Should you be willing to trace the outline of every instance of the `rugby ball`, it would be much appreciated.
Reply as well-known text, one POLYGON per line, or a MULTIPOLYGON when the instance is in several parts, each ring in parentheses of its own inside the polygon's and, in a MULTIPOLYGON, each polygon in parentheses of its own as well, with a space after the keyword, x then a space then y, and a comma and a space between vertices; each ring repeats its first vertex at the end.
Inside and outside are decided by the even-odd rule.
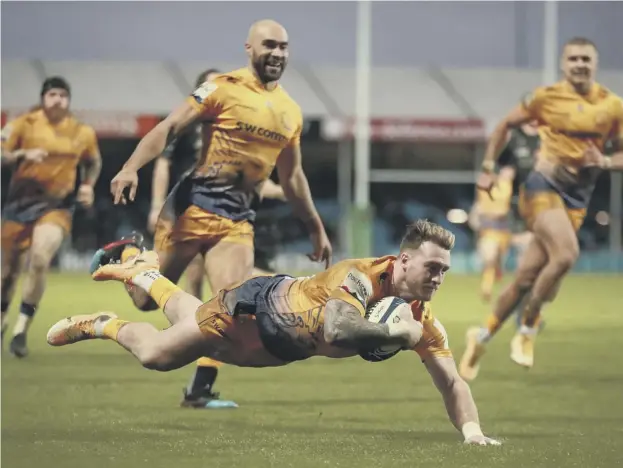
MULTIPOLYGON (((408 303, 399 297, 389 296, 380 300, 367 309, 365 317, 368 321, 375 323, 386 323, 391 322, 395 323, 401 319, 397 316, 400 310, 400 306, 408 303)), ((386 360, 396 355, 401 350, 399 346, 384 346, 371 350, 362 350, 358 353, 363 359, 372 362, 378 362, 386 360)))

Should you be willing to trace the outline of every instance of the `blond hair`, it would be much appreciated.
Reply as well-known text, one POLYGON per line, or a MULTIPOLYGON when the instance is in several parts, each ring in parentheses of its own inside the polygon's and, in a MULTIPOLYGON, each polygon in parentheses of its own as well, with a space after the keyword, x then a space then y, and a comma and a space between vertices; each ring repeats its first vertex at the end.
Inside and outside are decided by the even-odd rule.
POLYGON ((436 244, 444 249, 449 250, 453 248, 455 241, 455 237, 453 233, 437 224, 431 222, 427 220, 419 220, 415 221, 408 226, 400 245, 400 251, 407 249, 418 249, 422 243, 429 241, 436 244))

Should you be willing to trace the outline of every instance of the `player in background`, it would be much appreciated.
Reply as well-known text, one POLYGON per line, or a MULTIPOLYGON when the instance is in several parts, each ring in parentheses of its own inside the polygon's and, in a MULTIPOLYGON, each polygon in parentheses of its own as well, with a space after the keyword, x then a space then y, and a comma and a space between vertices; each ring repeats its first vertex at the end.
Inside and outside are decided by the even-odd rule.
MULTIPOLYGON (((521 187, 534 166, 539 153, 540 141, 538 133, 538 121, 532 121, 511 129, 509 132, 509 138, 506 146, 499 157, 499 163, 501 166, 508 165, 513 167, 515 171, 515 175, 513 183, 513 190, 514 194, 519 194, 521 187)), ((514 201, 513 205, 514 217, 517 223, 510 243, 518 250, 519 256, 524 252, 533 234, 527 229, 517 209, 517 196, 514 201)))
POLYGON ((513 210, 515 206, 514 197, 532 169, 538 152, 539 143, 537 122, 529 122, 509 130, 506 145, 499 158, 499 176, 490 196, 484 191, 476 189, 475 197, 476 201, 470 213, 470 225, 478 234, 478 250, 483 266, 481 286, 481 294, 486 303, 490 301, 494 283, 502 277, 504 263, 508 250, 512 244, 517 250, 520 257, 532 236, 532 234, 522 226, 518 231, 513 210))
MULTIPOLYGON (((192 170, 201 155, 202 140, 201 125, 195 124, 191 129, 186 131, 166 148, 162 155, 155 160, 153 174, 151 207, 148 219, 148 231, 153 234, 156 230, 156 225, 168 193, 174 186, 176 182, 182 179, 187 172, 192 170)), ((185 271, 186 279, 186 291, 192 295, 201 299, 203 295, 203 284, 205 277, 204 259, 199 253, 190 263, 185 271)), ((286 201, 282 187, 268 178, 262 189, 261 198, 276 199, 286 201)), ((213 68, 200 73, 195 83, 195 89, 205 82, 210 81, 221 72, 213 68)), ((253 272, 262 273, 270 273, 266 270, 255 267, 253 272)))
POLYGON ((527 225, 534 236, 522 257, 513 281, 498 298, 496 305, 485 326, 471 328, 467 334, 467 347, 460 364, 461 375, 468 380, 475 378, 479 370, 479 363, 488 343, 517 305, 524 301, 522 324, 511 343, 511 359, 517 364, 529 368, 534 365, 534 348, 542 306, 547 301, 553 299, 564 277, 574 264, 579 254, 577 232, 581 226, 597 178, 602 170, 623 170, 623 152, 618 152, 609 157, 602 155, 604 143, 612 138, 620 139, 623 128, 623 103, 619 97, 593 80, 599 60, 597 48, 589 39, 575 37, 564 45, 561 63, 564 79, 553 85, 538 88, 502 120, 493 133, 488 144, 482 170, 477 183, 482 190, 489 191, 495 182, 495 162, 509 128, 538 119, 541 145, 535 166, 528 176, 521 189, 520 208, 527 225))
POLYGON ((89 339, 105 339, 115 341, 131 353, 148 369, 168 371, 181 367, 204 355, 241 367, 276 367, 318 356, 346 358, 380 346, 395 345, 410 351, 424 363, 443 399, 450 421, 463 435, 465 443, 481 445, 500 445, 496 441, 485 436, 481 429, 477 409, 468 386, 458 374, 444 327, 433 314, 429 303, 450 268, 450 252, 454 244, 454 235, 438 225, 420 220, 408 226, 397 256, 342 261, 311 277, 297 278, 281 275, 256 277, 222 290, 210 301, 204 304, 172 283, 158 271, 158 256, 153 252, 144 252, 126 263, 103 265, 93 275, 93 279, 123 281, 147 292, 155 299, 173 325, 159 332, 152 324, 123 321, 110 312, 70 317, 56 323, 48 332, 48 344, 61 346, 89 339), (367 309, 381 299, 396 295, 404 300, 396 317, 387 323, 373 323, 364 318, 367 309))
MULTIPOLYGON (((498 160, 500 166, 513 166, 515 174, 513 184, 513 196, 512 211, 513 224, 511 228, 512 233, 511 244, 516 250, 519 260, 532 239, 533 235, 527 228, 518 210, 518 200, 521 187, 534 167, 539 152, 540 142, 538 131, 538 121, 532 121, 510 129, 508 141, 498 160)), ((522 312, 521 303, 515 309, 514 314, 516 318, 517 327, 521 327, 522 312)), ((539 331, 545 326, 544 320, 540 320, 539 331)))
MULTIPOLYGON (((315 250, 310 259, 330 264, 332 251, 330 243, 313 202, 301 160, 300 137, 303 123, 301 109, 278 83, 289 58, 288 34, 282 25, 270 20, 263 20, 252 25, 245 46, 249 60, 247 67, 220 75, 197 88, 188 99, 143 138, 130 158, 110 184, 115 204, 134 200, 138 184, 137 171, 162 153, 168 145, 193 123, 202 122, 202 154, 195 168, 175 186, 163 207, 156 228, 156 248, 162 273, 171 281, 177 282, 189 263, 199 254, 204 255, 208 279, 214 290, 221 290, 250 276, 254 265, 254 231, 253 224, 262 190, 275 166, 284 192, 294 211, 307 226, 315 250)), ((94 258, 92 270, 112 260, 124 262, 139 254, 141 246, 137 239, 128 238, 106 246, 94 258)), ((136 306, 142 310, 155 310, 158 306, 143 289, 130 287, 129 292, 136 306)), ((198 400, 206 395, 185 393, 185 400, 198 400)))
POLYGON ((1 291, 2 335, 7 327, 7 313, 23 263, 24 254, 29 250, 29 262, 24 282, 19 315, 13 329, 10 351, 15 357, 25 357, 28 353, 26 338, 28 330, 45 290, 47 274, 51 263, 65 237, 70 233, 73 208, 76 201, 86 207, 91 207, 94 199, 94 186, 101 170, 101 158, 94 130, 76 119, 69 111, 71 94, 69 83, 63 77, 50 77, 43 82, 40 94, 40 105, 6 125, 2 133, 2 164, 12 166, 13 172, 2 216, 2 282, 1 291), (82 169, 81 183, 76 192, 77 170, 82 169))
MULTIPOLYGON (((187 173, 193 169, 201 155, 202 141, 201 124, 195 123, 167 147, 160 157, 156 159, 153 173, 151 209, 148 218, 148 229, 151 233, 155 233, 158 220, 167 195, 176 182, 184 178, 187 173)), ((185 397, 182 401, 181 406, 199 408, 227 408, 238 407, 234 402, 226 400, 220 400, 218 393, 213 392, 215 383, 221 363, 208 358, 200 358, 189 384, 184 393, 185 397)), ((185 271, 186 279, 186 291, 199 299, 203 299, 203 284, 205 280, 205 257, 199 252, 189 264, 185 271)), ((280 199, 286 199, 281 187, 268 179, 262 189, 261 197, 280 199)), ((208 69, 200 74, 196 80, 194 90, 207 81, 211 81, 221 72, 216 69, 208 69)), ((161 237, 169 234, 162 228, 157 234, 161 237)), ((258 269, 254 267, 254 273, 261 273, 258 269)), ((159 244, 161 239, 156 239, 154 243, 159 244)))
POLYGON ((495 282, 503 277, 503 267, 510 245, 512 236, 510 223, 511 205, 515 172, 513 166, 503 166, 495 185, 492 189, 491 195, 480 190, 476 190, 476 200, 470 212, 470 224, 478 233, 478 243, 477 250, 483 265, 481 280, 481 296, 485 302, 490 302, 495 282))

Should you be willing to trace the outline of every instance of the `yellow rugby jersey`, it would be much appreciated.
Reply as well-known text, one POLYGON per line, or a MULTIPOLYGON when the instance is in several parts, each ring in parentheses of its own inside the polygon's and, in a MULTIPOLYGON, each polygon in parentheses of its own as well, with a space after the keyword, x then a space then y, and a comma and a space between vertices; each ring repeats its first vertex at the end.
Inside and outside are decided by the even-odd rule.
POLYGON ((522 102, 531 117, 539 121, 539 134, 541 141, 541 154, 545 159, 574 168, 580 168, 582 155, 592 141, 603 152, 604 144, 616 132, 621 132, 620 126, 623 121, 623 104, 618 96, 599 84, 594 83, 588 95, 581 95, 565 80, 551 86, 539 87, 522 102))
POLYGON ((33 221, 50 209, 71 207, 70 199, 75 189, 78 165, 85 160, 99 158, 99 149, 94 129, 80 122, 70 114, 57 124, 52 124, 47 118, 43 110, 38 109, 25 114, 7 124, 2 133, 2 151, 26 150, 39 148, 48 152, 48 156, 40 162, 20 161, 12 175, 3 216, 14 221, 23 222, 33 221))
POLYGON ((247 67, 231 72, 220 75, 211 82, 207 82, 194 91, 187 101, 200 112, 203 123, 203 151, 192 176, 191 202, 203 209, 233 220, 254 220, 261 186, 271 174, 280 154, 286 147, 299 145, 303 122, 301 109, 280 85, 269 92, 247 67))
MULTIPOLYGON (((285 298, 291 311, 297 316, 296 321, 300 322, 299 338, 304 341, 308 333, 311 339, 322 336, 324 327, 324 311, 327 301, 333 298, 342 300, 352 305, 364 316, 367 308, 379 300, 392 294, 391 281, 395 256, 341 261, 328 269, 311 277, 298 279, 291 285, 285 298)), ((423 324, 423 336, 414 350, 424 359, 429 356, 447 357, 452 356, 444 327, 433 315, 429 304, 415 300, 411 305, 414 318, 423 324)))

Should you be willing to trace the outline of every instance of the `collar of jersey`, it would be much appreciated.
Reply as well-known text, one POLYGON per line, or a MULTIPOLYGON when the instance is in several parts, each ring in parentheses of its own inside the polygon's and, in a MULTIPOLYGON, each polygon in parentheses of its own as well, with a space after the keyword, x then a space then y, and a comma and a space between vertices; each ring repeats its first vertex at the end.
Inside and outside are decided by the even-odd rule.
POLYGON ((579 95, 582 98, 590 102, 594 102, 597 98, 599 94, 600 87, 598 83, 594 82, 591 84, 591 88, 588 94, 584 95, 577 93, 574 87, 567 80, 563 80, 563 85, 568 92, 575 93, 579 95))
POLYGON ((246 83, 252 86, 256 90, 261 92, 270 93, 277 91, 280 87, 280 84, 278 82, 274 89, 270 90, 265 87, 248 67, 246 67, 242 69, 241 68, 240 73, 246 83))

